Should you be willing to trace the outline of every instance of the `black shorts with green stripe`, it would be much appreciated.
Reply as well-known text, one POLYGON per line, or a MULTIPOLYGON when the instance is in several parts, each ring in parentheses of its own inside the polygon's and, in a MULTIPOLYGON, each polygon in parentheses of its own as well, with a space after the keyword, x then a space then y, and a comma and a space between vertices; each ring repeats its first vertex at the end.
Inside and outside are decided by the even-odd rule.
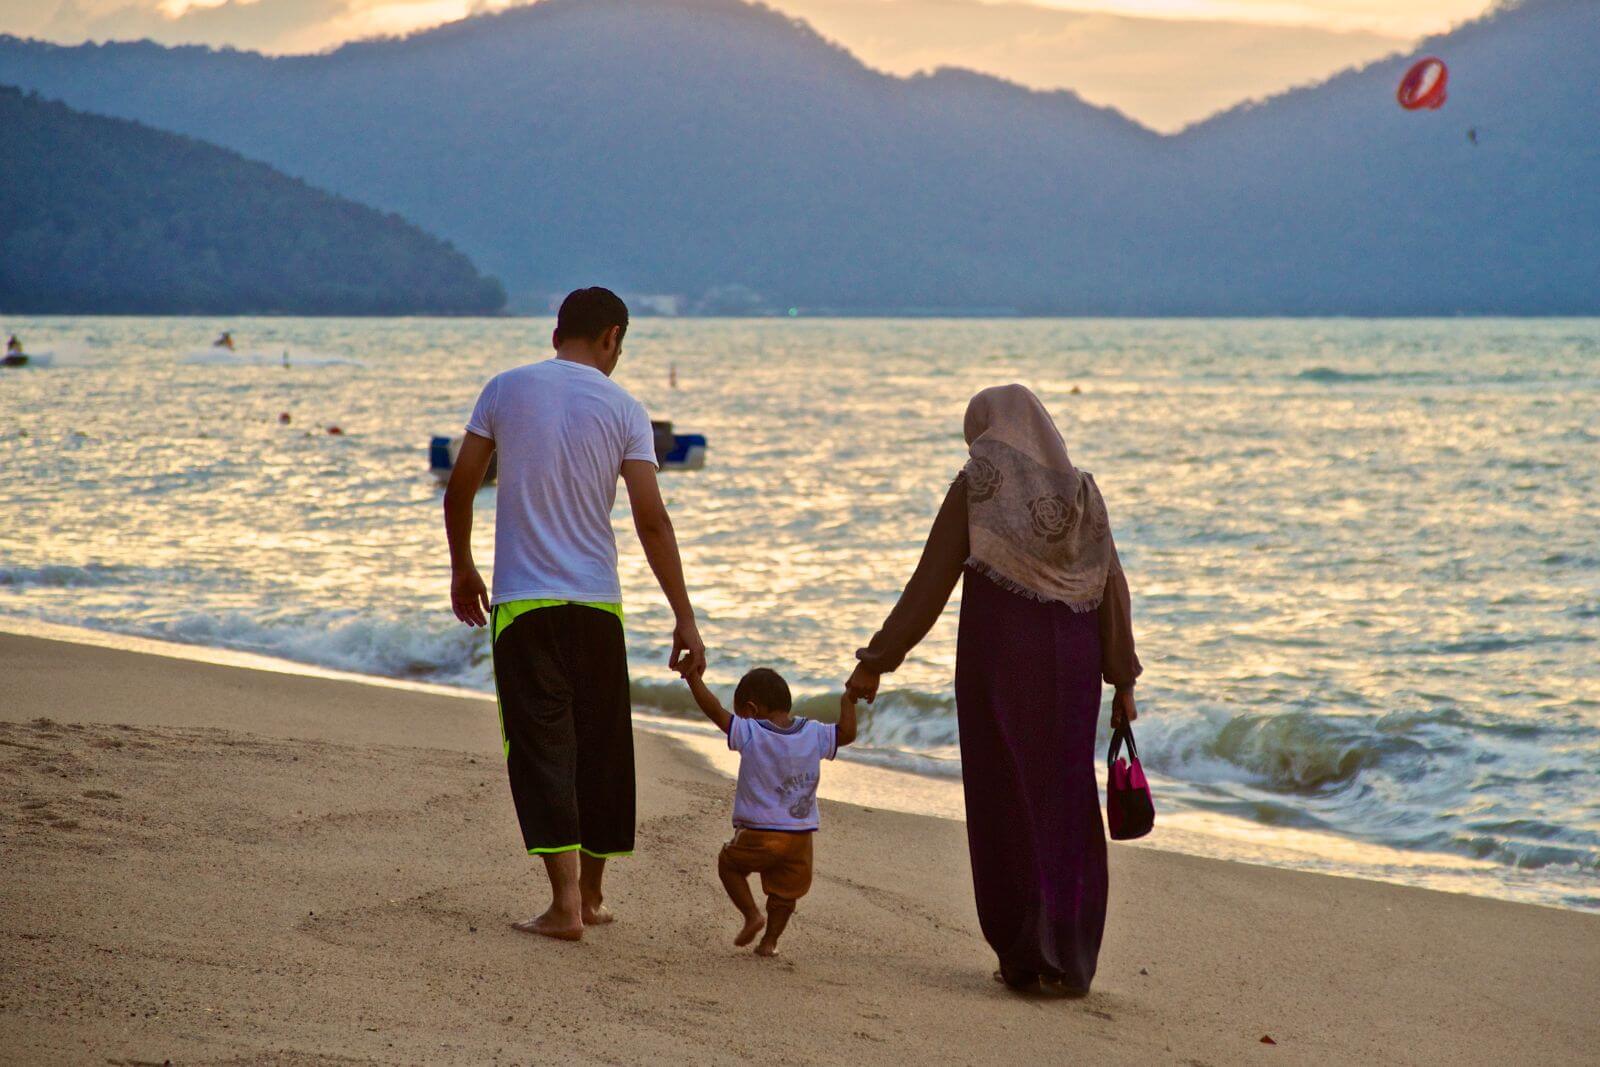
POLYGON ((510 785, 525 844, 529 855, 579 850, 601 857, 628 854, 634 849, 635 785, 628 665, 620 610, 615 606, 521 601, 494 605, 493 661, 510 785))

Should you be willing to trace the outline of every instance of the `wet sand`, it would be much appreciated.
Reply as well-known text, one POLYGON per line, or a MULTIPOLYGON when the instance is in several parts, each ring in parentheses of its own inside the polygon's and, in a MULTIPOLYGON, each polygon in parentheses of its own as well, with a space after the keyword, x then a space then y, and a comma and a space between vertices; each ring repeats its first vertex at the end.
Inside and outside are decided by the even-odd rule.
POLYGON ((726 835, 732 786, 689 750, 663 735, 639 732, 639 854, 613 863, 608 897, 620 920, 572 945, 519 935, 507 925, 543 907, 540 870, 522 854, 503 773, 493 701, 233 667, 0 633, 0 1061, 19 1063, 604 1063, 1073 1062, 1102 1063, 1589 1063, 1600 1040, 1600 916, 1112 845, 1112 907, 1096 990, 1082 1001, 1017 998, 998 987, 973 913, 961 823, 824 801, 815 889, 803 900, 775 961, 732 947, 737 918, 717 884, 713 858, 726 835))

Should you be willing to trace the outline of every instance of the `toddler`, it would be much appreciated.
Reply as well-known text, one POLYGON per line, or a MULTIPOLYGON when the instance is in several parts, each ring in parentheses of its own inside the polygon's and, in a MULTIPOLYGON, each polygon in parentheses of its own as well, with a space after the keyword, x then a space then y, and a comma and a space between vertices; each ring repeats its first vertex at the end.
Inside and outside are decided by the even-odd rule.
POLYGON ((754 952, 767 957, 777 955, 776 947, 799 898, 807 892, 812 880, 812 836, 819 827, 816 794, 822 759, 834 759, 839 748, 850 744, 856 736, 855 702, 844 696, 837 726, 793 715, 790 691, 782 677, 766 667, 749 671, 736 686, 731 715, 707 688, 699 671, 685 677, 698 705, 728 737, 729 748, 741 754, 733 812, 734 838, 719 852, 718 869, 724 887, 745 921, 734 943, 743 947, 762 935, 754 952), (747 878, 757 872, 768 901, 765 916, 755 901, 747 878))

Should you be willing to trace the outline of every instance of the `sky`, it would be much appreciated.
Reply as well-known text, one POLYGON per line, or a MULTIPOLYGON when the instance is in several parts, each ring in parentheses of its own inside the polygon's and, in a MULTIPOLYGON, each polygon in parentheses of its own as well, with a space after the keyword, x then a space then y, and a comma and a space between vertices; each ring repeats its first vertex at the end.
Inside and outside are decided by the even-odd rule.
MULTIPOLYGON (((1173 130, 1234 104, 1306 83, 1397 51, 1423 35, 1443 31, 1494 6, 1490 0, 1012 0, 766 0, 770 6, 802 18, 873 66, 901 75, 942 66, 962 66, 1044 89, 1068 88, 1161 130, 1173 130)), ((359 37, 402 33, 447 22, 481 10, 499 10, 518 0, 0 0, 0 32, 65 42, 149 38, 168 44, 197 43, 281 53, 319 51, 359 37)))

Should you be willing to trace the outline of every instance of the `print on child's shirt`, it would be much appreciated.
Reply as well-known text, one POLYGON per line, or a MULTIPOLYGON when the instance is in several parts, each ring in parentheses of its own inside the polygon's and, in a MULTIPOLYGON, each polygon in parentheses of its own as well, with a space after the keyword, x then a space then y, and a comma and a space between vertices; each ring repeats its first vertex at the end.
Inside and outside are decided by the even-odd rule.
POLYGON ((782 781, 779 788, 784 801, 788 803, 788 812, 794 819, 805 819, 811 814, 815 806, 815 795, 819 780, 818 773, 804 773, 790 776, 782 781))

